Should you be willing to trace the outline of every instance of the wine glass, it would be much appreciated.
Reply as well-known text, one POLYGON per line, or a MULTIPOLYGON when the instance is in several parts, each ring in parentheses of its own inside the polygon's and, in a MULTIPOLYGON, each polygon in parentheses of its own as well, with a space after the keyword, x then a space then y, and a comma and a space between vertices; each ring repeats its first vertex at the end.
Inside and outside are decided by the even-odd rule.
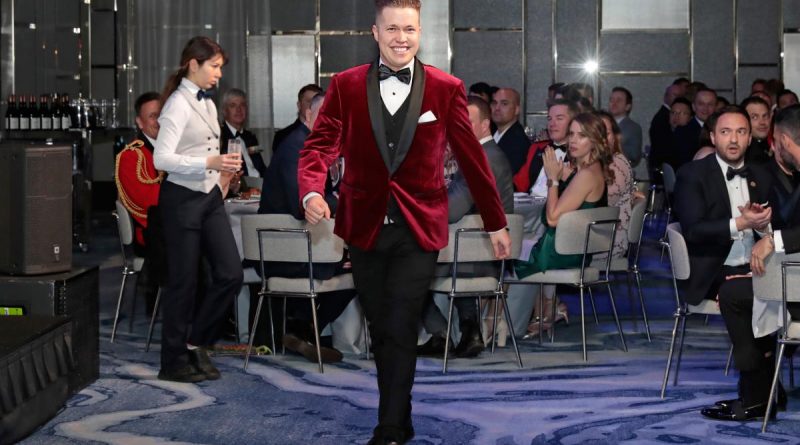
POLYGON ((228 141, 228 154, 235 154, 239 155, 240 160, 244 149, 242 140, 238 138, 233 138, 228 141))

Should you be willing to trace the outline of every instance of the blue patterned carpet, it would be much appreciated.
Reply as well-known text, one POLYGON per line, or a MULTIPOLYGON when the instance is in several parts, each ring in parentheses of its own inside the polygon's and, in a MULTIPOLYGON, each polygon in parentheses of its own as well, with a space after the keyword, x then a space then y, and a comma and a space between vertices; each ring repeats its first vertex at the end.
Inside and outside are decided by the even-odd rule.
MULTIPOLYGON (((613 324, 604 316, 599 326, 589 323, 589 363, 581 361, 577 299, 566 296, 572 315, 570 325, 558 325, 556 343, 540 345, 535 341, 520 341, 524 368, 517 368, 510 348, 499 349, 493 356, 487 351, 475 360, 451 360, 448 374, 442 375, 440 359, 419 359, 414 394, 415 444, 493 444, 502 445, 606 443, 800 444, 800 389, 790 389, 789 409, 771 423, 767 434, 760 434, 760 422, 712 422, 701 417, 698 409, 717 400, 736 397, 736 375, 723 376, 729 345, 720 320, 712 320, 707 327, 700 318, 690 321, 678 386, 670 385, 663 401, 659 396, 672 324, 669 314, 674 305, 668 289, 666 262, 660 264, 656 250, 650 247, 645 265, 645 293, 653 322, 653 342, 648 344, 639 324, 628 318, 623 322, 630 352, 622 352, 613 324)), ((315 365, 295 356, 257 357, 244 373, 239 357, 216 358, 224 378, 195 385, 157 381, 158 350, 143 353, 146 323, 141 315, 130 335, 125 323, 118 344, 109 344, 111 308, 119 285, 118 258, 98 251, 80 260, 104 264, 101 280, 101 378, 70 400, 63 412, 21 443, 28 445, 104 443, 141 445, 162 443, 203 444, 365 444, 377 418, 377 394, 374 363, 357 356, 347 356, 342 364, 326 366, 324 375, 317 372, 315 365)), ((631 313, 622 278, 617 293, 621 314, 631 313)), ((112 252, 112 236, 95 244, 112 252)))

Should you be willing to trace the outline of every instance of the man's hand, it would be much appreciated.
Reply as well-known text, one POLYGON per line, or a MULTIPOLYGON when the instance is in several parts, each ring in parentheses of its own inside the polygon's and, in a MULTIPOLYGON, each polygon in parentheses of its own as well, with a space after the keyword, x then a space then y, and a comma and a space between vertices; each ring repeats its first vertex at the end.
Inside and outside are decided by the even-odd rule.
POLYGON ((765 227, 770 222, 771 216, 771 208, 763 206, 759 204, 751 204, 749 201, 743 206, 738 207, 742 215, 736 218, 736 224, 739 231, 747 229, 755 229, 765 227))
POLYGON ((497 232, 490 234, 490 237, 494 251, 494 255, 498 260, 505 259, 509 258, 511 253, 511 240, 507 230, 504 229, 497 232))
POLYGON ((326 201, 320 195, 315 195, 306 201, 305 218, 311 225, 316 224, 324 218, 326 219, 330 219, 330 209, 326 201))
POLYGON ((750 265, 753 273, 760 276, 764 274, 766 270, 765 261, 774 250, 774 242, 771 236, 765 236, 758 241, 753 247, 751 255, 750 265))

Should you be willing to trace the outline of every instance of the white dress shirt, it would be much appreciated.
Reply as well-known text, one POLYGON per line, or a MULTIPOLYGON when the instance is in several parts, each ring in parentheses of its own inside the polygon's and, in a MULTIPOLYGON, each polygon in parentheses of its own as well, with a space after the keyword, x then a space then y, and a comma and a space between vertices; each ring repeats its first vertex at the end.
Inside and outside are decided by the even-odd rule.
POLYGON ((244 129, 238 130, 229 123, 230 122, 225 121, 225 123, 232 135, 237 135, 235 139, 239 139, 243 148, 242 155, 242 159, 247 169, 248 175, 250 177, 260 177, 260 173, 256 168, 250 156, 248 148, 245 143, 241 136, 236 134, 240 131, 244 131, 244 129))
MULTIPOLYGON (((400 69, 409 68, 411 72, 411 81, 407 84, 400 81, 397 77, 393 76, 379 82, 380 92, 384 105, 391 115, 394 115, 406 100, 410 93, 413 80, 416 59, 412 59, 408 64, 400 69)), ((384 61, 381 58, 379 63, 385 65, 384 61)))
MULTIPOLYGON (((726 186, 729 198, 732 218, 729 221, 730 238, 734 241, 724 264, 728 266, 736 266, 747 264, 754 244, 754 235, 752 229, 746 229, 742 231, 737 230, 735 218, 741 215, 739 207, 744 205, 750 200, 747 179, 737 175, 728 181, 726 178, 726 186)), ((720 158, 719 155, 715 154, 718 163, 724 178, 729 167, 740 168, 744 166, 744 162, 742 159, 737 166, 731 166, 720 158)))
POLYGON ((219 140, 220 130, 215 104, 209 99, 197 100, 196 96, 200 88, 185 77, 167 100, 158 119, 160 127, 154 150, 154 163, 156 168, 170 173, 166 180, 193 190, 208 193, 219 183, 220 171, 206 168, 206 157, 219 155, 219 140))

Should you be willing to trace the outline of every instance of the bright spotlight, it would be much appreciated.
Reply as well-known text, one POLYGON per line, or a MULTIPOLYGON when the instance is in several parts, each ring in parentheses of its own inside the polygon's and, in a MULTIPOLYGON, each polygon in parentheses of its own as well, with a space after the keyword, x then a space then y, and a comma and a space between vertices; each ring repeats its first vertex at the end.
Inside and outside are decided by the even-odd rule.
POLYGON ((583 70, 589 74, 593 74, 597 72, 599 67, 597 61, 591 60, 587 60, 583 65, 583 70))

